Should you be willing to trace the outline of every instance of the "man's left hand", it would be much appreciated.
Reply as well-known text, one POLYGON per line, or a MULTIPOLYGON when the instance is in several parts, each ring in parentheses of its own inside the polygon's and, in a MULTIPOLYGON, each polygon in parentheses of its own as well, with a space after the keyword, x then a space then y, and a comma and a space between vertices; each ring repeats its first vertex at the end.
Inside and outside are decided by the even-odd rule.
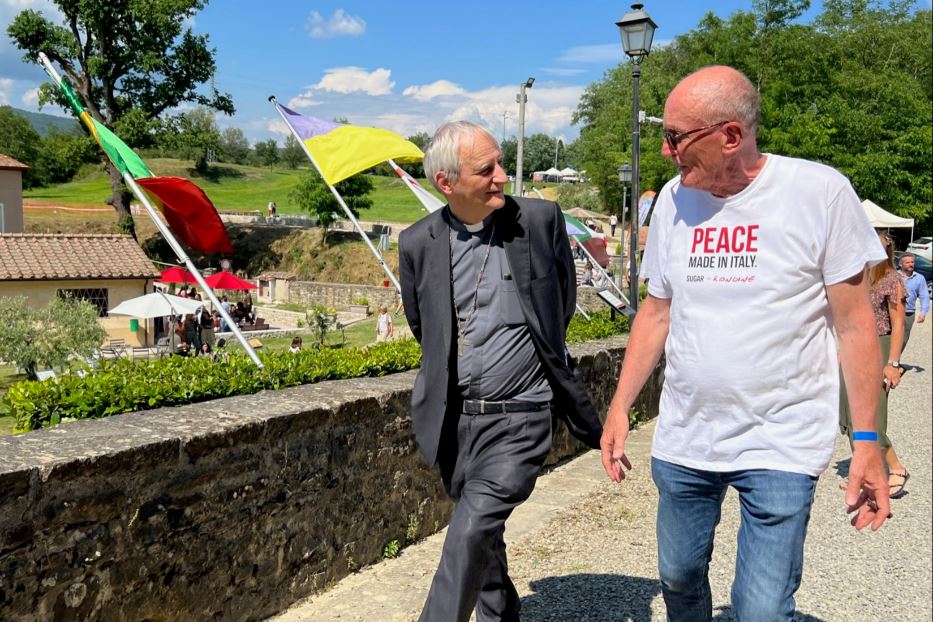
POLYGON ((926 314, 918 313, 916 319, 917 323, 923 323, 925 319, 925 315, 926 314))

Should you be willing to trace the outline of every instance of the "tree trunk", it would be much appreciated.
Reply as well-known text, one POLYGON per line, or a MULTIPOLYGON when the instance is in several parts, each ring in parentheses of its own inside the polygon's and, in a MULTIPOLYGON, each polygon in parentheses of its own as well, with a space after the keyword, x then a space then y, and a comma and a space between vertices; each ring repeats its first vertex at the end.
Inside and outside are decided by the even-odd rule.
POLYGON ((130 209, 130 202, 132 197, 132 193, 128 191, 124 184, 122 176, 118 169, 108 161, 106 165, 110 179, 112 195, 108 201, 115 209, 117 216, 117 227, 119 232, 132 235, 134 239, 138 239, 136 234, 135 225, 130 209))

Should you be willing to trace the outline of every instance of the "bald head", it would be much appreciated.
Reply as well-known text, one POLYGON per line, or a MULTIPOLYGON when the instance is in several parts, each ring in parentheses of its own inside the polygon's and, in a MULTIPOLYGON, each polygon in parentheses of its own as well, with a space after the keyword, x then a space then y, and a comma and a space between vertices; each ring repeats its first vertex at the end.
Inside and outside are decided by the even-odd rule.
POLYGON ((739 121, 751 137, 757 136, 760 116, 759 94, 748 78, 739 71, 727 66, 718 65, 705 67, 683 78, 671 92, 665 106, 665 117, 668 117, 668 107, 677 106, 681 112, 686 111, 699 122, 709 124, 730 120, 739 121))

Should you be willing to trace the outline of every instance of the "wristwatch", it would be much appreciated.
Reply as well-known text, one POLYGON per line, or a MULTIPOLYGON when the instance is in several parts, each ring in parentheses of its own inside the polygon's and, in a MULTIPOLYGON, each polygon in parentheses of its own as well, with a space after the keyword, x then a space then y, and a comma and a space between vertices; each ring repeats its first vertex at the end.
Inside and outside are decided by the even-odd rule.
POLYGON ((895 360, 888 360, 887 364, 897 369, 901 367, 900 366, 899 361, 895 360))

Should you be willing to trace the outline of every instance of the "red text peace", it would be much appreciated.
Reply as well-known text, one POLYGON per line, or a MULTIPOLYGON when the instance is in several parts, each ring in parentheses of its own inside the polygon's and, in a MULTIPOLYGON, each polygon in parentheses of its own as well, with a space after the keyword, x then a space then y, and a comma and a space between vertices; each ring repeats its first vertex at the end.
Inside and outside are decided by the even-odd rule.
POLYGON ((758 252, 757 243, 758 239, 757 234, 760 225, 751 225, 745 226, 740 225, 733 227, 710 227, 694 229, 691 253, 701 252, 706 253, 751 253, 758 252))

